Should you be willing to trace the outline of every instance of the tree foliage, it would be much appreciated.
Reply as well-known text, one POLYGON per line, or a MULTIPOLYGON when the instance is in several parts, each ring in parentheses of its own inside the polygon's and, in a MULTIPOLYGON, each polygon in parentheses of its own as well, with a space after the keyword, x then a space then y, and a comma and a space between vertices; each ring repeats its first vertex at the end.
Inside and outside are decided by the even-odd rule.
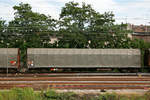
POLYGON ((5 39, 7 36, 5 32, 7 27, 7 25, 6 25, 4 20, 0 19, 0 47, 5 47, 6 45, 6 41, 5 43, 6 40, 5 39))
POLYGON ((0 20, 0 47, 9 47, 20 48, 24 50, 27 48, 81 48, 141 48, 139 49, 146 48, 150 48, 150 47, 149 43, 145 43, 144 41, 138 40, 131 40, 128 36, 129 31, 126 30, 127 25, 122 23, 123 24, 114 24, 115 20, 114 19, 114 14, 111 12, 100 13, 94 10, 91 5, 83 3, 80 5, 79 3, 75 2, 69 2, 65 4, 65 5, 61 10, 60 16, 59 20, 54 19, 49 16, 35 12, 32 11, 32 7, 28 4, 26 4, 20 3, 20 4, 13 7, 15 11, 14 16, 14 20, 10 21, 7 25, 4 20, 0 20), (50 36, 54 36, 59 37, 59 41, 55 42, 54 44, 50 44, 50 36))
POLYGON ((59 48, 87 48, 87 43, 88 45, 87 41, 87 39, 83 34, 75 33, 77 34, 72 33, 74 34, 66 33, 62 35, 64 36, 59 40, 58 45, 59 48))
POLYGON ((47 16, 43 14, 37 13, 32 11, 32 7, 28 4, 25 4, 21 3, 17 6, 14 6, 13 8, 15 11, 14 16, 15 14, 14 20, 10 21, 7 30, 7 34, 9 35, 8 40, 11 41, 11 47, 20 47, 22 48, 21 44, 23 44, 25 48, 30 47, 42 47, 47 43, 50 41, 50 37, 49 39, 50 34, 54 33, 56 25, 56 20, 52 19, 51 16, 47 16))
POLYGON ((103 14, 99 14, 101 13, 95 11, 91 6, 92 5, 88 5, 84 3, 83 2, 81 6, 80 7, 79 3, 71 2, 65 4, 65 7, 62 8, 60 16, 60 27, 62 31, 73 33, 82 33, 87 34, 85 33, 95 32, 99 33, 100 32, 104 32, 108 31, 108 30, 111 25, 113 25, 114 20, 113 17, 114 16, 111 12, 107 12, 103 14))
POLYGON ((40 13, 33 12, 31 6, 28 4, 26 4, 20 3, 19 6, 15 6, 13 7, 16 12, 14 13, 15 17, 15 19, 9 23, 9 27, 13 27, 18 28, 15 30, 19 31, 20 34, 37 34, 41 33, 54 31, 55 27, 55 20, 50 17, 52 16, 47 16, 43 14, 38 14, 40 13))

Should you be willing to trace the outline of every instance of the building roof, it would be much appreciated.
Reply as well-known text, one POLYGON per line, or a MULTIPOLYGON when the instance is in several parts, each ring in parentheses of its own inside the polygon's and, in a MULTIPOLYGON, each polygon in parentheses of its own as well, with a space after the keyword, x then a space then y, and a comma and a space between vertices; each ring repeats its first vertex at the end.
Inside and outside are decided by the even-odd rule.
POLYGON ((150 35, 150 26, 146 25, 138 25, 128 24, 127 30, 128 28, 128 30, 132 30, 133 31, 133 35, 150 35))

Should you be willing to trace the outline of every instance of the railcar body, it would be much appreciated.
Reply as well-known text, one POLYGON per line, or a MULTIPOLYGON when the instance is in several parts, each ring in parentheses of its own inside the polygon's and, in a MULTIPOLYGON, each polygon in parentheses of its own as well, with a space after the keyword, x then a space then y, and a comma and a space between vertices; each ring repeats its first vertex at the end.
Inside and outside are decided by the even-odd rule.
POLYGON ((141 53, 139 49, 63 49, 37 48, 28 48, 27 51, 27 62, 28 68, 140 68, 141 66, 141 53))
POLYGON ((0 68, 13 68, 18 69, 20 66, 20 54, 19 56, 20 52, 19 54, 19 49, 17 48, 0 48, 0 68))

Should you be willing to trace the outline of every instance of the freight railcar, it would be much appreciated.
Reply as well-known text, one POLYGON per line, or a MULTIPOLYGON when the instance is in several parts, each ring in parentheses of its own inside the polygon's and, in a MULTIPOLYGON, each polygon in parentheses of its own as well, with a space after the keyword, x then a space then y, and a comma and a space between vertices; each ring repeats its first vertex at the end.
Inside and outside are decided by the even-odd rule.
POLYGON ((20 56, 19 49, 17 48, 0 48, 0 69, 8 69, 6 68, 13 69, 18 69, 20 66, 20 56))
POLYGON ((27 62, 28 68, 140 68, 141 66, 141 53, 139 49, 63 49, 37 48, 31 48, 27 49, 27 62))

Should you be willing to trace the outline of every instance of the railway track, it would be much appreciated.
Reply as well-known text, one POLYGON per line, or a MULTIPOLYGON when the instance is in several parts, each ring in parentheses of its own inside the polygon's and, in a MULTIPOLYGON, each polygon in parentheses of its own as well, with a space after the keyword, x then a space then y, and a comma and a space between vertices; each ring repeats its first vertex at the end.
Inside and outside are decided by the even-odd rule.
POLYGON ((72 76, 58 77, 60 76, 54 77, 37 77, 39 76, 33 77, 34 76, 31 76, 27 77, 0 77, 0 89, 9 89, 14 87, 18 87, 22 88, 27 87, 31 87, 37 90, 49 88, 58 89, 150 89, 150 77, 146 76, 139 77, 137 76, 77 76, 72 76))
POLYGON ((150 76, 150 73, 17 73, 13 74, 9 73, 8 74, 2 73, 0 73, 0 77, 7 77, 5 76, 10 77, 56 77, 60 76, 58 77, 73 76, 140 76, 138 75, 143 76, 150 76))

